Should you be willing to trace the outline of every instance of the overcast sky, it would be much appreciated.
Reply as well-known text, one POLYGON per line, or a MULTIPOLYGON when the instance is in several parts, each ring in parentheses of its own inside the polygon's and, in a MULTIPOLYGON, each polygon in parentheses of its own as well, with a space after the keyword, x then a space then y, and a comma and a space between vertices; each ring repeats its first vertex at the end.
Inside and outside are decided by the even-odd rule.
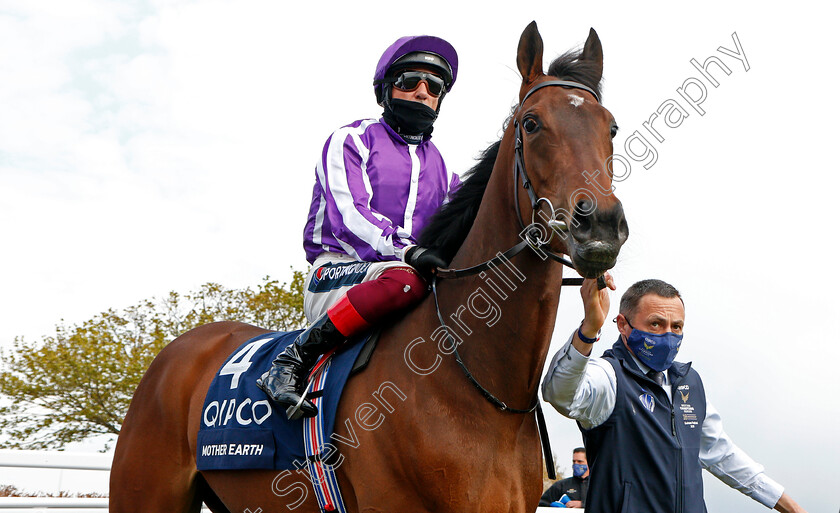
MULTIPOLYGON (((734 3, 585 4, 578 2, 307 2, 246 1, 116 2, 89 0, 39 2, 0 0, 0 347, 8 348, 16 335, 32 340, 52 333, 57 322, 79 323, 108 308, 121 308, 174 290, 187 292, 210 280, 231 287, 256 286, 265 275, 287 280, 291 269, 306 269, 301 240, 317 156, 326 137, 340 125, 379 114, 370 83, 379 54, 398 36, 425 33, 442 36, 456 47, 462 60, 457 83, 445 102, 433 137, 452 171, 465 172, 479 152, 501 135, 501 125, 519 91, 514 52, 522 29, 535 19, 544 38, 546 60, 583 43, 591 26, 599 32, 605 54, 604 103, 621 125, 615 151, 627 155, 623 142, 638 130, 654 141, 643 125, 666 100, 679 101, 689 115, 674 129, 658 124, 663 141, 654 143, 658 160, 647 168, 637 161, 616 190, 626 209, 631 235, 614 270, 620 293, 639 278, 660 277, 680 288, 687 305, 686 337, 679 359, 694 362, 730 436, 811 512, 838 510, 837 476, 840 393, 836 378, 838 301, 831 266, 837 250, 836 190, 840 180, 834 153, 838 110, 835 20, 813 2, 744 6, 734 3), (708 94, 698 113, 676 91, 690 78, 700 79, 708 94), (690 63, 716 55, 732 72, 712 71, 719 85, 713 88, 690 63), (736 33, 747 63, 717 49, 735 50, 736 33)), ((765 508, 710 478, 706 493, 710 513, 759 512, 765 508)), ((556 453, 569 472, 571 451, 581 440, 574 423, 551 411, 548 416, 556 453)), ((583 315, 575 289, 563 291, 552 354, 583 315)), ((608 348, 618 333, 610 322, 595 352, 608 348)))

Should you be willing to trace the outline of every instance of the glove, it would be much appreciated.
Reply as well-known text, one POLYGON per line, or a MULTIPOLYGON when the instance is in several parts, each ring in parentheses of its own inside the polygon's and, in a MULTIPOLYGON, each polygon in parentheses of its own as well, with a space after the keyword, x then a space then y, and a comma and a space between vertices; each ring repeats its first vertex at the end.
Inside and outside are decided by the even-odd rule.
POLYGON ((570 498, 566 495, 568 494, 563 494, 563 496, 559 499, 558 500, 551 503, 551 507, 566 508, 566 503, 570 502, 570 498))
POLYGON ((417 246, 413 246, 406 251, 404 255, 404 262, 416 269, 424 278, 429 279, 432 275, 434 270, 439 267, 443 268, 447 265, 439 255, 434 250, 417 246))

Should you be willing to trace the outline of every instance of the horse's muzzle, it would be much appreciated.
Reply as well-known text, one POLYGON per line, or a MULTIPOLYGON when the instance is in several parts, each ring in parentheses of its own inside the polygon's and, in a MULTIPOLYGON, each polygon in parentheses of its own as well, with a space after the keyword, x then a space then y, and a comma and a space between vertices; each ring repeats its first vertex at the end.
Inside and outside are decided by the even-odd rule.
POLYGON ((577 271, 586 278, 595 278, 615 266, 620 249, 629 236, 629 229, 624 214, 622 205, 618 202, 611 208, 607 210, 597 208, 593 209, 585 202, 581 202, 576 206, 572 221, 570 247, 570 255, 577 271))

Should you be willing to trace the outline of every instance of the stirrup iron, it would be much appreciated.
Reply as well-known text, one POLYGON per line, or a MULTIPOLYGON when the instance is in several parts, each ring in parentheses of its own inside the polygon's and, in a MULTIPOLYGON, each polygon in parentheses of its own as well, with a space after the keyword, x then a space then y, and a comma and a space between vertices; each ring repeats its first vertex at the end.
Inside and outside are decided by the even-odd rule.
POLYGON ((308 382, 305 389, 301 395, 299 401, 294 405, 290 406, 286 408, 286 415, 289 420, 297 420, 303 417, 303 413, 301 407, 304 402, 305 401, 309 391, 310 385, 308 382))

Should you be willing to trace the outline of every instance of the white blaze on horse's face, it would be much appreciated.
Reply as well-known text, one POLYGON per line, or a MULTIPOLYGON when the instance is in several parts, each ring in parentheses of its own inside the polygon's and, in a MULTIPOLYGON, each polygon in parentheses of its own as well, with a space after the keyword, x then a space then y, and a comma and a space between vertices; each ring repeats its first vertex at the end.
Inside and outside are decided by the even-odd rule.
POLYGON ((570 104, 575 107, 577 108, 578 107, 584 103, 584 98, 580 96, 575 95, 571 94, 573 95, 569 95, 570 104))

